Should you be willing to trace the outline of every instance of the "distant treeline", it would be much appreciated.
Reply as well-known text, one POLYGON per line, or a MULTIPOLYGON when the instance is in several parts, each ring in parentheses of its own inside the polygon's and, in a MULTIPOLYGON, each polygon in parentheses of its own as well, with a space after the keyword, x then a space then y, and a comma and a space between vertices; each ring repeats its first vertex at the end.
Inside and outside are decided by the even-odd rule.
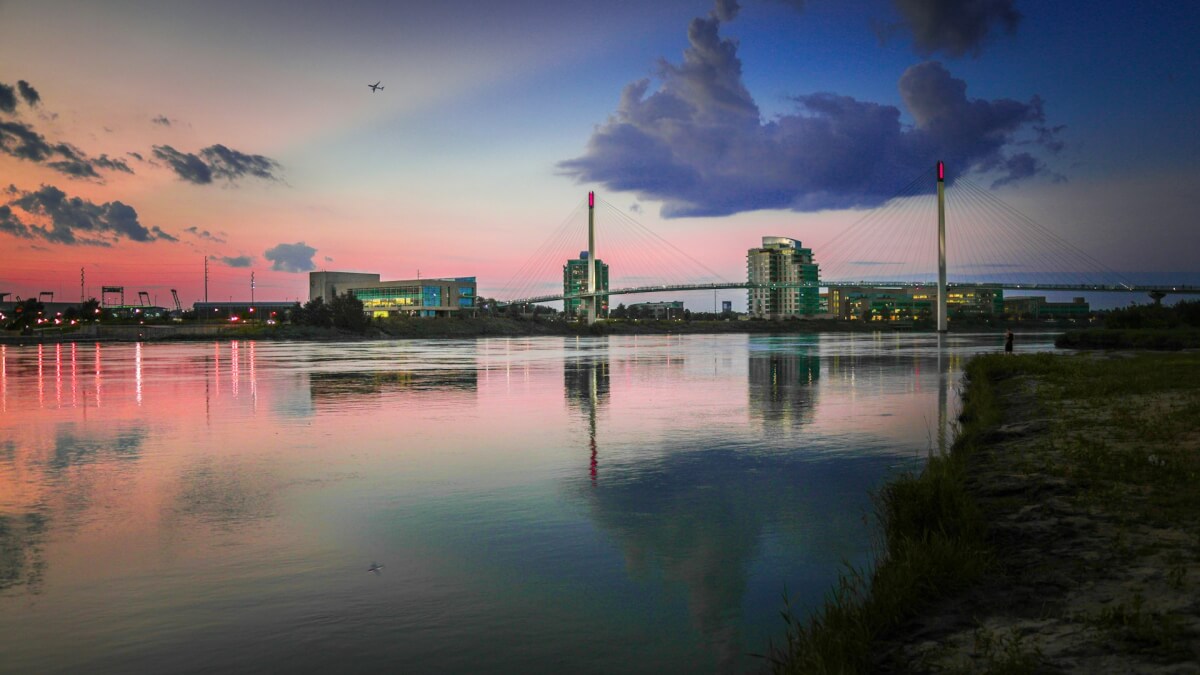
POLYGON ((1066 332, 1057 338, 1055 344, 1061 348, 1088 349, 1129 349, 1178 350, 1190 348, 1200 348, 1200 301, 1182 301, 1172 306, 1152 305, 1140 305, 1113 310, 1104 316, 1104 327, 1066 332))

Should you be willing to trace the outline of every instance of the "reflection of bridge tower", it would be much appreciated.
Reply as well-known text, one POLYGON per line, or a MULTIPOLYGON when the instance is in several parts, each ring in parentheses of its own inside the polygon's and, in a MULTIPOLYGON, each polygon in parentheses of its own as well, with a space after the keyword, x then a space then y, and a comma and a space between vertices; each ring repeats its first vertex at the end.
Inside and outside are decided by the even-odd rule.
POLYGON ((788 422, 803 423, 810 421, 813 413, 815 393, 814 384, 820 376, 820 361, 818 356, 804 352, 762 351, 751 351, 749 357, 748 379, 749 383, 749 401, 751 414, 765 421, 776 423, 788 422))
POLYGON ((578 409, 586 415, 589 428, 590 476, 593 481, 597 480, 598 466, 598 458, 596 441, 597 413, 599 408, 608 403, 610 382, 609 371, 609 363, 607 359, 585 362, 568 362, 564 364, 564 394, 570 406, 578 409))

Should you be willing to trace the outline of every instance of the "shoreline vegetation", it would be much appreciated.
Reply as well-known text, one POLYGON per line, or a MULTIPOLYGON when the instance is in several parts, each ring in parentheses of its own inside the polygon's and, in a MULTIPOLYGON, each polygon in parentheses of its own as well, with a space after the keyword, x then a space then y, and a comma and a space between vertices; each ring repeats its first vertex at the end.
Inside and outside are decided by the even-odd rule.
POLYGON ((767 656, 775 673, 949 672, 954 673, 1124 672, 1191 672, 1200 656, 1200 418, 1200 353, 1095 352, 1070 355, 981 355, 969 361, 958 437, 948 454, 931 457, 921 474, 905 474, 883 487, 876 500, 883 539, 874 569, 846 571, 821 608, 805 621, 786 613, 787 639, 767 656))
MULTIPOLYGON (((354 329, 329 326, 207 323, 159 324, 87 324, 66 330, 46 329, 23 335, 16 331, 0 331, 0 344, 25 344, 75 342, 187 341, 225 339, 341 341, 404 339, 466 339, 478 337, 586 336, 680 334, 810 334, 826 332, 855 332, 933 331, 934 325, 930 321, 896 325, 827 319, 785 320, 603 320, 594 325, 537 317, 498 317, 441 318, 437 319, 417 318, 374 320, 354 329)), ((1001 327, 987 320, 955 322, 952 332, 1001 331, 1001 327)), ((1043 331, 1054 326, 1030 326, 1030 330, 1043 331)))

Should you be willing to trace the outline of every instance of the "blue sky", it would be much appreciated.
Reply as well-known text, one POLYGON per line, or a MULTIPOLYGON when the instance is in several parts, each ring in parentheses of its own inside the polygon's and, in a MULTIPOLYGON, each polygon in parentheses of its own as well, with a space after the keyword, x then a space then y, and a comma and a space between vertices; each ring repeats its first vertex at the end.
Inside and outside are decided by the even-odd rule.
POLYGON ((0 2, 0 85, 13 93, 7 109, 0 88, 0 122, 10 125, 0 158, 9 216, 0 230, 0 290, 29 294, 45 286, 70 288, 82 265, 112 283, 199 293, 198 261, 206 253, 215 262, 211 283, 236 296, 254 269, 262 297, 302 297, 308 268, 377 271, 388 277, 476 275, 484 293, 497 294, 590 188, 729 279, 743 275, 744 253, 764 235, 793 236, 819 248, 943 154, 978 182, 1115 269, 1130 274, 1196 275, 1199 240, 1190 193, 1200 177, 1200 4, 1167 2, 1032 3, 1018 0, 694 1, 595 3, 532 0, 487 5, 459 0, 436 3, 48 2, 0 2), (135 209, 136 222, 97 220, 43 206, 43 186, 51 186, 99 214, 115 202, 135 209), (17 131, 74 147, 74 175, 61 153, 33 159, 18 151, 17 131), (217 174, 205 183, 182 162, 191 156, 217 174), (297 256, 284 262, 265 253, 281 244, 297 256), (622 91, 643 80, 640 98, 622 103, 622 91), (230 150, 233 164, 220 164, 215 146, 230 150), (21 81, 38 94, 35 103, 23 98, 21 81), (378 79, 387 89, 373 94, 364 86, 378 79), (125 170, 99 158, 124 158, 125 170))

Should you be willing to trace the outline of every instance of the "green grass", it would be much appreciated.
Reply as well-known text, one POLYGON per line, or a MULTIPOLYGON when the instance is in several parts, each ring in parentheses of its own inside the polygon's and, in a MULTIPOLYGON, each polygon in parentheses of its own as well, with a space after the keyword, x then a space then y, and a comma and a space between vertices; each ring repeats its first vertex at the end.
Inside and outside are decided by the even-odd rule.
POLYGON ((944 456, 933 456, 920 474, 904 474, 884 487, 875 499, 883 528, 884 554, 869 574, 852 568, 842 575, 837 587, 808 621, 798 621, 786 607, 784 613, 788 626, 785 642, 768 656, 775 673, 862 673, 871 670, 872 644, 876 637, 910 617, 929 601, 967 587, 987 573, 993 559, 985 544, 986 525, 981 512, 965 487, 966 460, 1000 418, 996 388, 1012 377, 1008 365, 1015 359, 994 355, 977 358, 967 365, 969 385, 966 391, 960 430, 952 450, 944 456))
MULTIPOLYGON (((1001 400, 1008 391, 1023 388, 1034 393, 1032 410, 1009 410, 1007 422, 1020 422, 1023 415, 1049 421, 1049 426, 1009 456, 1014 467, 1064 477, 1080 488, 1076 499, 1111 516, 1122 532, 1140 526, 1191 524, 1200 509, 1200 424, 1200 354, 1141 353, 1127 357, 1097 358, 1087 355, 983 355, 970 361, 959 434, 949 454, 932 457, 920 475, 906 474, 886 485, 876 498, 883 539, 883 554, 872 570, 848 570, 823 605, 805 621, 798 620, 786 609, 787 639, 768 656, 775 673, 862 673, 871 671, 874 641, 918 613, 934 599, 954 593, 993 573, 993 554, 985 544, 986 518, 966 488, 966 469, 973 452, 989 443, 1002 418, 1001 400)), ((1105 611, 1089 620, 1135 648, 1171 652, 1178 642, 1172 618, 1146 612, 1133 601, 1105 611)), ((1017 645, 1011 638, 977 641, 974 668, 990 672, 1035 672, 1041 655, 1017 645)), ((1175 559, 1163 573, 1179 589, 1187 582, 1184 561, 1175 559)), ((1114 541, 1115 550, 1130 543, 1114 541)))

